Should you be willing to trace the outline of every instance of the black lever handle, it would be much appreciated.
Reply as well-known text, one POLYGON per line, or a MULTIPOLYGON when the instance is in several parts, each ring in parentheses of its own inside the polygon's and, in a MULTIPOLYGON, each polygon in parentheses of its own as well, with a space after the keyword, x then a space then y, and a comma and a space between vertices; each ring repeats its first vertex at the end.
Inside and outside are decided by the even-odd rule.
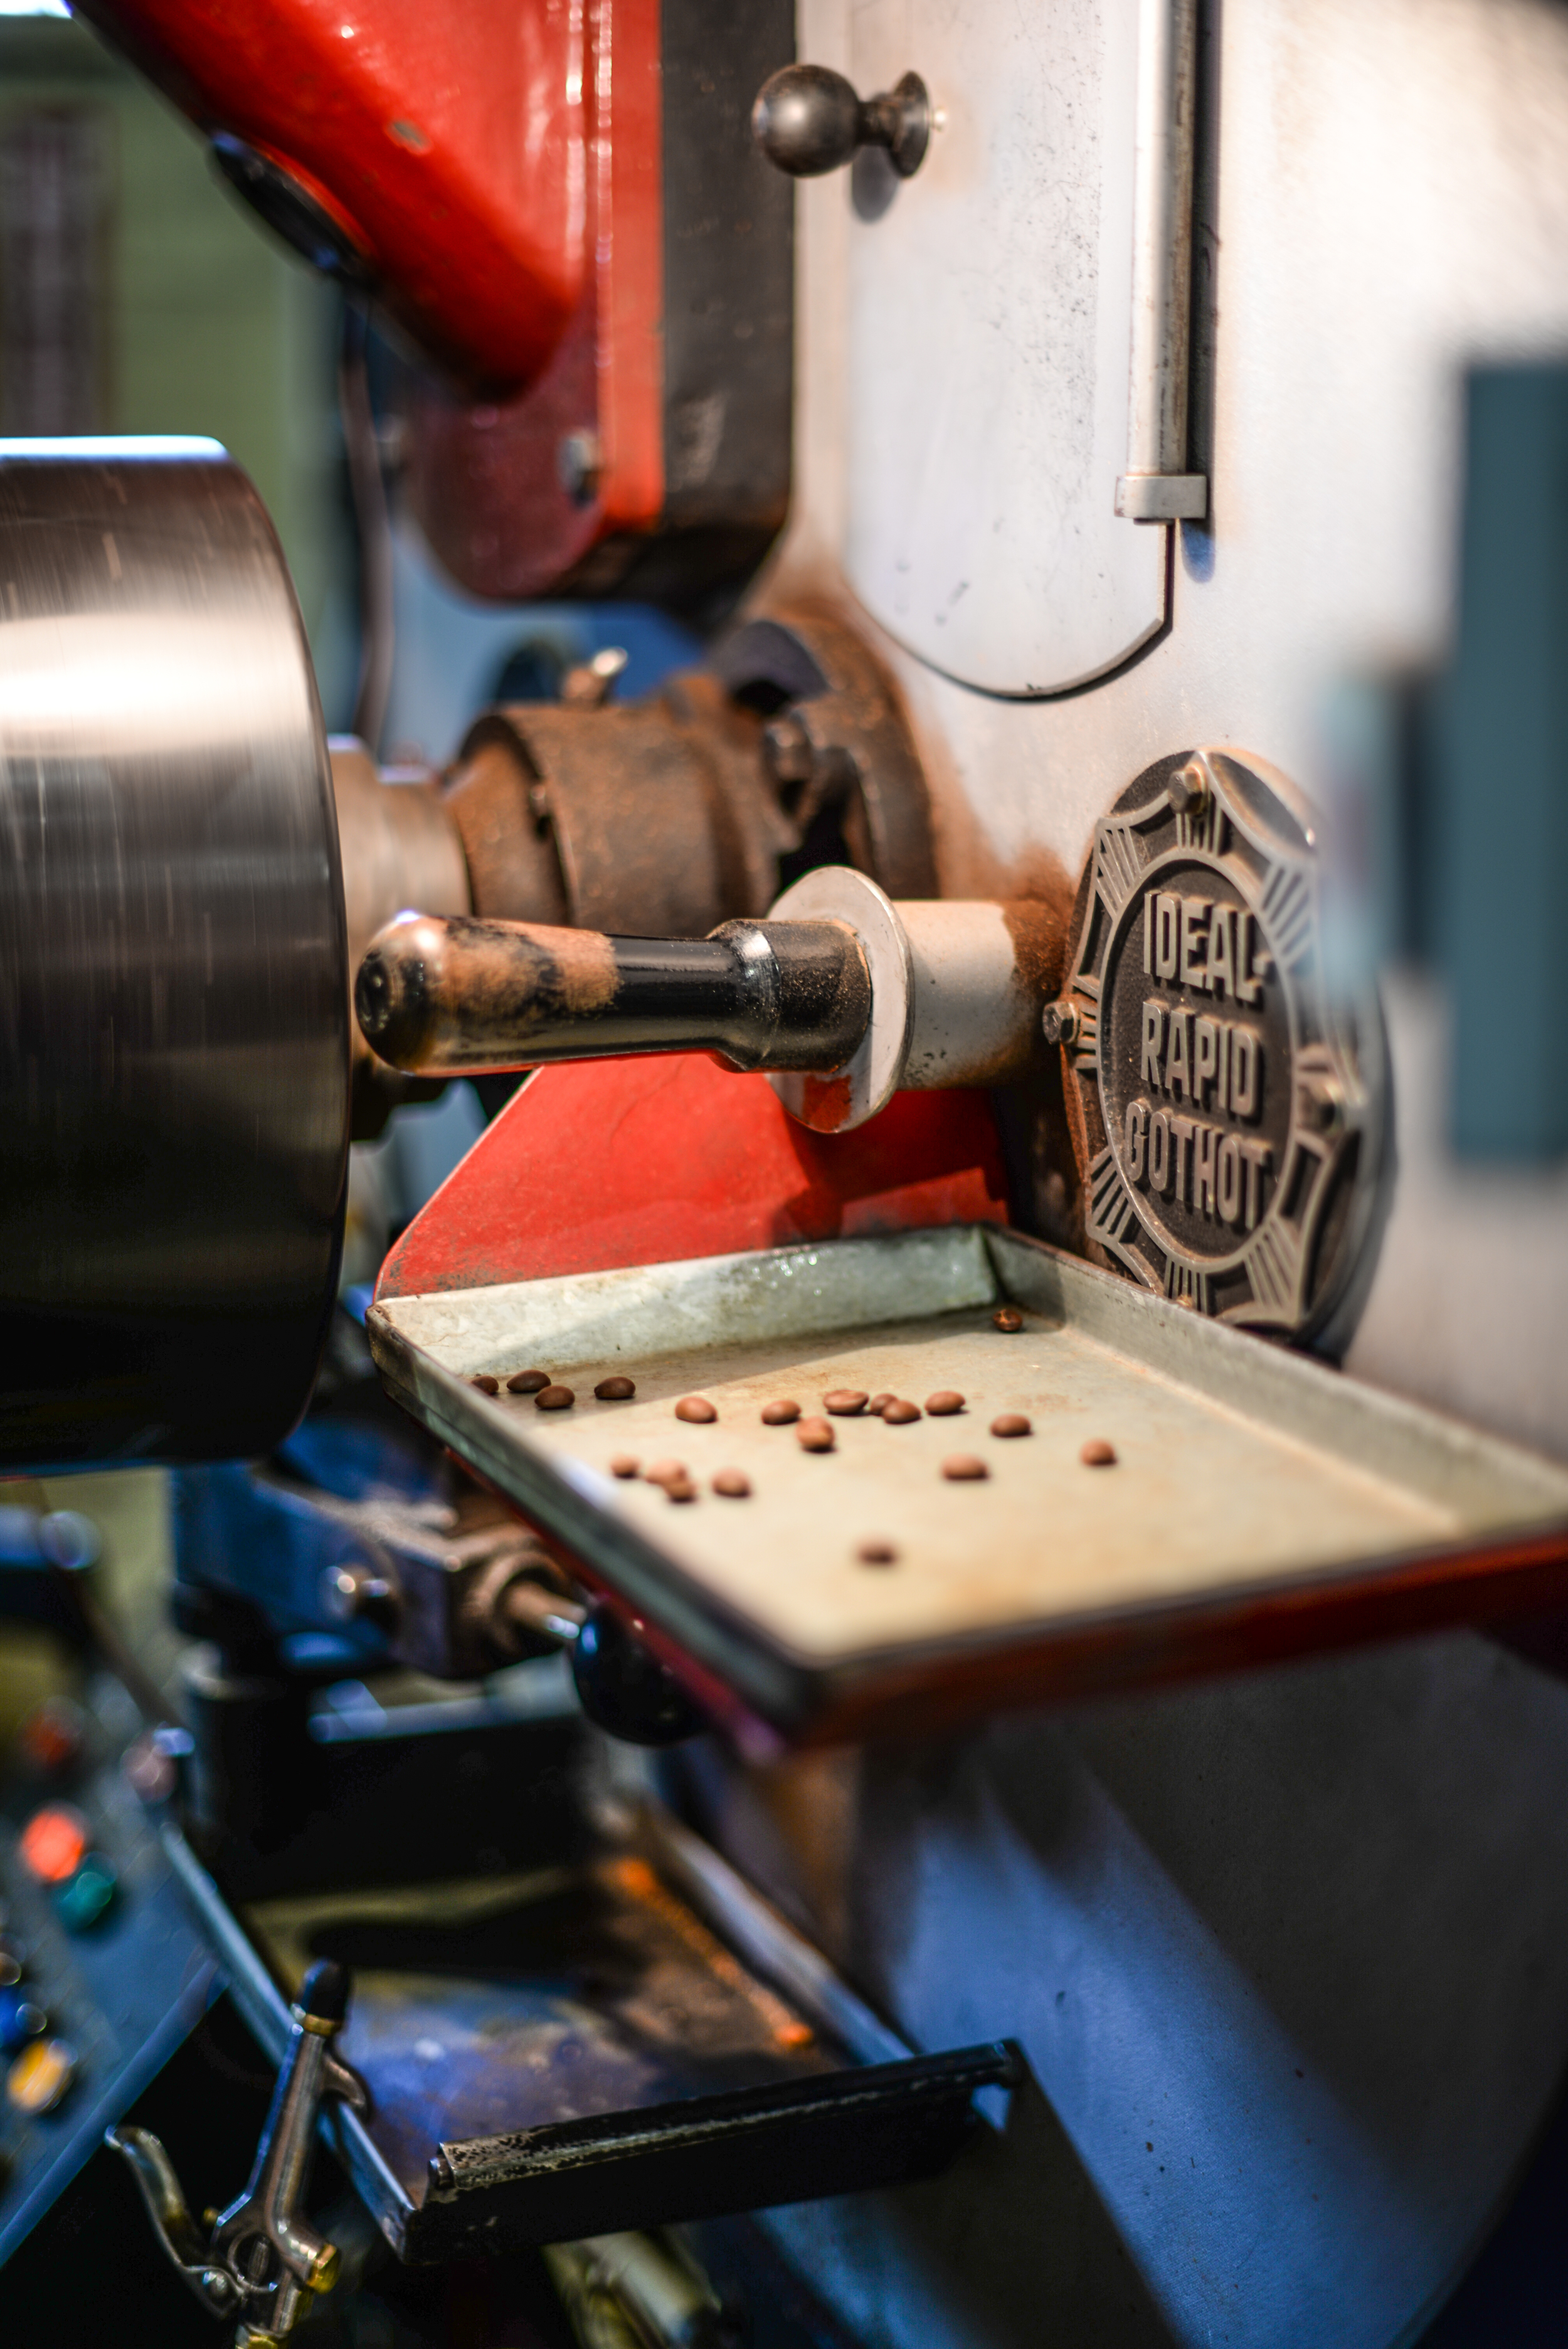
POLYGON ((545 1061, 667 1051, 711 1050, 742 1070, 831 1071, 853 1055, 871 1018, 872 991, 863 952, 849 926, 833 921, 734 921, 696 940, 614 938, 592 932, 498 921, 408 915, 386 926, 372 942, 356 975, 356 1009, 363 1033, 379 1057, 403 1071, 433 1074, 512 1069, 545 1061))

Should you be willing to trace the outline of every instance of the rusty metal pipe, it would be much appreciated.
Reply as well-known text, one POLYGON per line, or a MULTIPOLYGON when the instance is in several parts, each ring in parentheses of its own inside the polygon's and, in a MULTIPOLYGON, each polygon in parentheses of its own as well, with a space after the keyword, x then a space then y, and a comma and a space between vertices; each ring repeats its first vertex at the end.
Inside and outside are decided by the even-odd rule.
POLYGON ((409 915, 389 924, 373 940, 356 975, 356 1010, 363 1032, 379 1058, 408 1072, 433 1075, 505 1071, 549 1061, 710 1050, 742 1070, 820 1071, 836 1069, 853 1054, 870 1022, 872 999, 865 957, 852 929, 834 920, 725 923, 704 939, 628 938, 535 925, 409 915))

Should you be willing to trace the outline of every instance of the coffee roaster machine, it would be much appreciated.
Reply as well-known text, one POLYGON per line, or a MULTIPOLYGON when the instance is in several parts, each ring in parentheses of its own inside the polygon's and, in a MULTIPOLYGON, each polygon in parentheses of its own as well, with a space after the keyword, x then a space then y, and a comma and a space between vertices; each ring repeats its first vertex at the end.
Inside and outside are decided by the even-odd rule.
POLYGON ((363 742, 326 740, 288 573, 254 490, 212 442, 9 443, 0 457, 5 1469, 171 1466, 177 1641, 139 1649, 102 1598, 92 1527, 69 1510, 3 1512, 11 1605, 61 1625, 82 1656, 81 1700, 32 1723, 6 1793, 5 2251, 18 2254, 91 2155, 213 2317, 258 2347, 349 2307, 366 2266, 469 2281, 419 2339, 514 2339, 535 2248, 581 2340, 1395 2344, 1448 2323, 1549 2122, 1568 2043, 1560 1609, 1568 1567, 1568 1408, 1558 1341, 1568 1083, 1556 999, 1560 514, 1568 422, 1561 238, 1568 43, 1558 11, 1182 1, 996 7, 390 5, 375 12, 98 0, 82 11, 191 117, 240 197, 377 325, 406 508, 450 575, 479 596, 644 597, 682 612, 706 650, 645 700, 621 698, 613 657, 570 673, 560 702, 480 709, 442 772, 387 780, 363 742), (520 1076, 475 1147, 362 1284, 342 1278, 350 1142, 451 1079, 520 1076), (224 1993, 277 2075, 247 2182, 221 2210, 149 2121, 150 2083, 224 1993))

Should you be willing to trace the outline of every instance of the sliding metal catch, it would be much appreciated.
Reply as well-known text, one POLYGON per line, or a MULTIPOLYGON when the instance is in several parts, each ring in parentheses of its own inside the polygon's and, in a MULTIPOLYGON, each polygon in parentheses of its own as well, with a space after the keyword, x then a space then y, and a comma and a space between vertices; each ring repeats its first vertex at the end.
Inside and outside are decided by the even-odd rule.
POLYGON ((286 2339, 308 2311, 312 2294, 329 2292, 337 2278, 339 2251, 306 2223, 299 2209, 322 2098, 332 2094, 361 2110, 369 2103, 363 2085, 331 2052, 331 2043, 346 2016, 349 1984, 345 1968, 325 1961, 309 1971, 292 2012, 294 2025, 246 2190, 212 2221, 205 2242, 191 2214, 165 2148, 155 2134, 131 2126, 108 2129, 105 2141, 129 2163, 160 2240, 191 2288, 214 2313, 237 2319, 236 2349, 265 2349, 286 2339))

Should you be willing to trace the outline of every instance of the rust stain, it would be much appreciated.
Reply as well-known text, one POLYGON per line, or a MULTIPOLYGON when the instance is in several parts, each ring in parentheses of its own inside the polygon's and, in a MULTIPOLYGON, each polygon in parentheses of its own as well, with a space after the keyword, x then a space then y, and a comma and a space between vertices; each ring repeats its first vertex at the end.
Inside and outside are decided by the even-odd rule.
POLYGON ((594 931, 533 926, 530 936, 553 965, 554 987, 562 1009, 579 1015, 602 1009, 614 998, 618 984, 618 973, 611 939, 594 931))
POLYGON ((1065 888, 1050 898, 1013 898, 1001 901, 1002 917, 1013 944, 1017 978, 1026 995, 1041 1004, 1058 988, 1065 970, 1072 901, 1065 888))
POLYGON ((513 920, 559 922, 572 912, 552 826, 541 824, 535 815, 531 793, 540 779, 518 734, 501 719, 481 719, 470 732, 447 785, 444 802, 461 836, 476 916, 513 920))
POLYGON ((851 1084, 846 1076, 820 1076, 807 1072, 803 1080, 802 1112, 805 1121, 817 1132, 837 1132, 851 1112, 851 1084))
POLYGON ((812 2029, 740 1965, 709 1930, 665 1889, 645 1860, 623 1855, 604 1863, 603 1875, 627 1897, 646 1906, 727 1989, 747 1999, 766 2023, 776 2046, 790 2051, 810 2044, 816 2036, 812 2029))

